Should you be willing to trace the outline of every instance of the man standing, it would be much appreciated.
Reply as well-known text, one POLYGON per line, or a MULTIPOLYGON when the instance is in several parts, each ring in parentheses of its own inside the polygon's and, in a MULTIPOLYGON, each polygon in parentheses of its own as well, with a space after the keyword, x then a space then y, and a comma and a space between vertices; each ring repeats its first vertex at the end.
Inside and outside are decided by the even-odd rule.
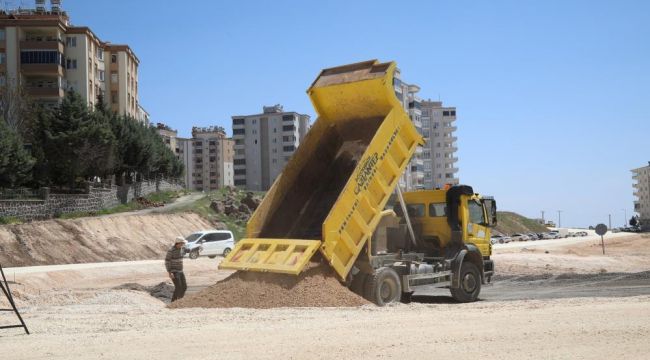
POLYGON ((177 237, 172 247, 167 252, 165 262, 166 269, 173 282, 175 287, 172 299, 171 301, 173 302, 183 297, 187 288, 186 279, 183 270, 183 248, 187 241, 182 237, 177 237))

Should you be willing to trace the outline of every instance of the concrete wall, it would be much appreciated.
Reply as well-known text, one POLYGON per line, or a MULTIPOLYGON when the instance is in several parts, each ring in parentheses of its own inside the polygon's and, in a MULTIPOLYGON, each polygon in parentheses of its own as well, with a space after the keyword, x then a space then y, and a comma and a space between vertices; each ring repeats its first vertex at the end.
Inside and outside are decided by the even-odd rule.
POLYGON ((8 217, 17 218, 24 221, 38 220, 51 218, 62 214, 78 212, 95 212, 129 202, 135 199, 158 191, 177 190, 183 189, 181 185, 170 183, 166 181, 151 181, 106 188, 90 188, 86 194, 49 194, 38 200, 0 200, 0 217, 8 217))

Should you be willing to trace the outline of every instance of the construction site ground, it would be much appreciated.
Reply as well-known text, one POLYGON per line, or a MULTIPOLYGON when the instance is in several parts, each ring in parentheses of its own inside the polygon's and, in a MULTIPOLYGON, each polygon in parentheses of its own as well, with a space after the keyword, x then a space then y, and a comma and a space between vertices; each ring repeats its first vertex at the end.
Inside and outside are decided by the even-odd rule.
MULTIPOLYGON (((492 285, 484 287, 479 303, 457 304, 448 295, 447 289, 419 292, 412 303, 379 308, 372 305, 351 308, 201 309, 167 309, 166 302, 143 291, 167 281, 161 260, 23 267, 5 269, 32 336, 23 335, 19 329, 0 331, 0 349, 12 359, 130 359, 225 358, 242 359, 397 358, 452 357, 462 359, 489 357, 503 359, 598 359, 602 358, 633 359, 648 358, 650 348, 650 235, 612 234, 605 237, 607 254, 603 256, 597 236, 499 245, 495 246, 496 275, 492 285)), ((228 276, 232 272, 216 270, 221 257, 185 261, 190 295, 228 276)), ((0 313, 0 325, 16 322, 10 313, 0 313)))

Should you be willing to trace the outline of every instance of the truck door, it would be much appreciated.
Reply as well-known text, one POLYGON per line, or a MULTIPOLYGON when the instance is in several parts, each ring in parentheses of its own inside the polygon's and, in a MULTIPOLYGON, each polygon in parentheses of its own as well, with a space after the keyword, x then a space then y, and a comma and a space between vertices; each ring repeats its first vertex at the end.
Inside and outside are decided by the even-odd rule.
POLYGON ((477 246, 483 256, 490 256, 489 231, 487 220, 483 205, 478 199, 467 198, 467 207, 468 215, 466 227, 466 243, 471 243, 477 246))

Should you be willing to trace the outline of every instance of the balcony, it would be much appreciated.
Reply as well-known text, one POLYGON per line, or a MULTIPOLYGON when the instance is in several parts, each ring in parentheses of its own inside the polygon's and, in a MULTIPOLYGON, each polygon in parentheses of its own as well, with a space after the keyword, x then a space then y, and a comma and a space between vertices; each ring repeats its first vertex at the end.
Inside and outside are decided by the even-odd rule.
POLYGON ((64 53, 64 43, 59 40, 44 40, 40 41, 36 40, 25 40, 20 42, 20 46, 21 50, 56 50, 60 53, 64 53))
POLYGON ((26 87, 26 90, 29 95, 35 97, 56 97, 60 98, 64 97, 65 93, 64 89, 57 87, 26 87))
POLYGON ((26 75, 41 75, 60 76, 64 76, 63 68, 60 64, 52 63, 50 64, 22 64, 20 65, 22 73, 26 75))
POLYGON ((443 132, 448 133, 455 132, 457 130, 457 126, 443 126, 443 132))

